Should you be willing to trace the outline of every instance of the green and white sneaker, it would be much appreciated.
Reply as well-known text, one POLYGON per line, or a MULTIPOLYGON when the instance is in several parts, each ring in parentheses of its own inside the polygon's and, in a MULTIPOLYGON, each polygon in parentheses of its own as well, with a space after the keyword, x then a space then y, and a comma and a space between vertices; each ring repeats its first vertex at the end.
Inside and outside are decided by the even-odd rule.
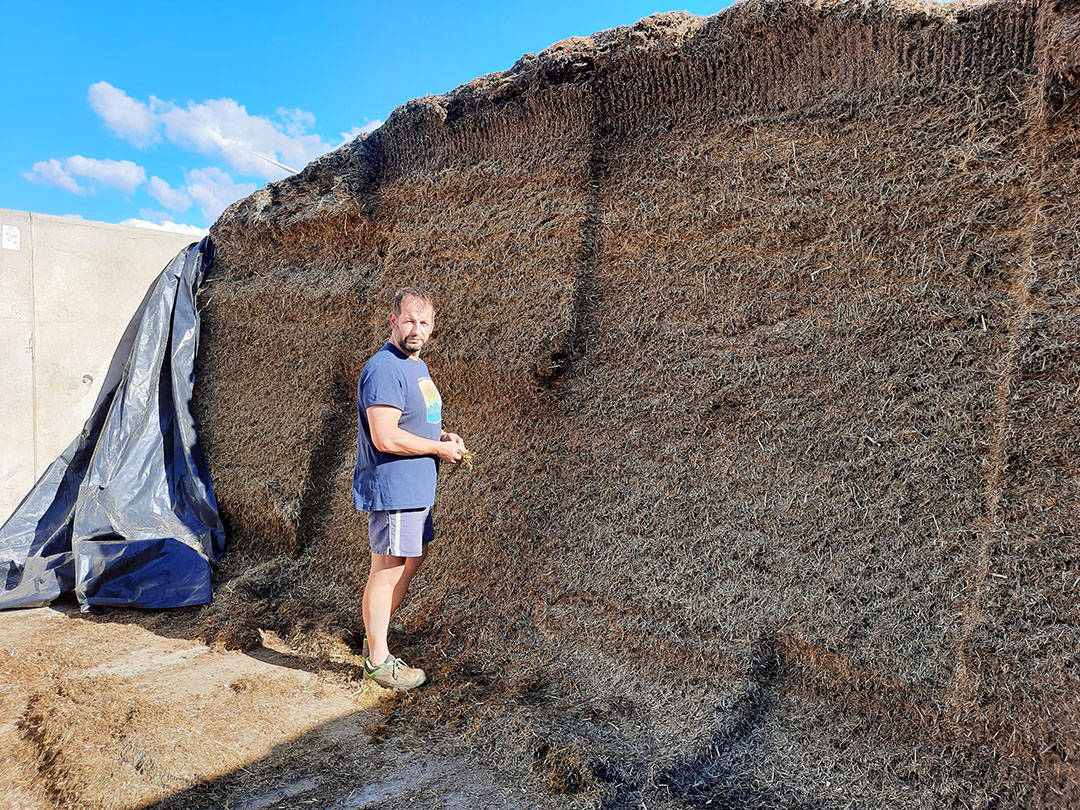
POLYGON ((364 665, 364 678, 372 680, 383 687, 398 690, 408 690, 419 686, 426 682, 426 675, 422 669, 410 667, 403 661, 390 654, 381 666, 375 666, 366 655, 364 665))

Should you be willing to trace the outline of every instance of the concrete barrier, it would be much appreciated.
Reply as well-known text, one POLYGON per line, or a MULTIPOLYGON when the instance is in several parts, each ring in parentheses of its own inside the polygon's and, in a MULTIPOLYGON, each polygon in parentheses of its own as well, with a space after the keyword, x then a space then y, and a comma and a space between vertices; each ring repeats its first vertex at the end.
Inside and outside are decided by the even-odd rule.
POLYGON ((5 384, 0 387, 0 412, 4 424, 0 445, 0 522, 6 519, 45 469, 81 430, 96 398, 115 347, 147 289, 171 258, 196 237, 184 234, 0 209, 0 367, 5 384))

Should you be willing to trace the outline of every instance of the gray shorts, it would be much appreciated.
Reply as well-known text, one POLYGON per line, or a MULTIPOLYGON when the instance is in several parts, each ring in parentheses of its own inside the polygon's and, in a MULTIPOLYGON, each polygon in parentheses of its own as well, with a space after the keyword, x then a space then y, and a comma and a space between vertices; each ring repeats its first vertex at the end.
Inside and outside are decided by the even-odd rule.
POLYGON ((430 507, 420 509, 380 511, 369 512, 368 518, 369 540, 370 549, 373 554, 407 557, 419 557, 423 555, 425 545, 433 539, 433 526, 430 507))

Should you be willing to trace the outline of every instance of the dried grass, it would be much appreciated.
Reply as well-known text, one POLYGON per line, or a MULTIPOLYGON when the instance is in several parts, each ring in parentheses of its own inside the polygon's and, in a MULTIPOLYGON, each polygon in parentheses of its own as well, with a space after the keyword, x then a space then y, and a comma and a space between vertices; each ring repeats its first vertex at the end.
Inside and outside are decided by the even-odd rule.
MULTIPOLYGON (((220 806, 212 797, 222 792, 250 796, 266 789, 282 760, 293 760, 309 773, 334 773, 337 762, 363 742, 364 709, 371 699, 355 689, 342 689, 326 678, 268 665, 243 655, 218 655, 188 641, 162 637, 162 627, 153 635, 130 623, 82 618, 76 613, 69 616, 21 616, 8 624, 15 634, 0 658, 0 716, 3 720, 5 777, 0 796, 3 807, 54 807, 105 810, 156 806, 220 806)), ((277 653, 263 649, 262 660, 277 653)))
POLYGON ((1077 557, 1080 328, 1077 316, 1077 12, 1065 4, 1004 2, 979 4, 747 2, 707 20, 673 14, 565 44, 445 95, 408 103, 374 133, 232 207, 212 229, 218 256, 200 300, 205 310, 198 393, 199 422, 232 543, 216 601, 202 616, 207 636, 244 646, 266 627, 291 638, 347 636, 357 628, 366 552, 364 526, 348 498, 355 443, 354 383, 365 360, 384 341, 386 301, 404 283, 427 285, 438 302, 438 334, 426 358, 446 400, 445 421, 480 455, 473 475, 443 476, 436 549, 405 612, 411 635, 402 655, 428 669, 433 685, 396 702, 388 723, 448 731, 475 752, 574 802, 619 806, 801 807, 1064 806, 1080 801, 1077 557))

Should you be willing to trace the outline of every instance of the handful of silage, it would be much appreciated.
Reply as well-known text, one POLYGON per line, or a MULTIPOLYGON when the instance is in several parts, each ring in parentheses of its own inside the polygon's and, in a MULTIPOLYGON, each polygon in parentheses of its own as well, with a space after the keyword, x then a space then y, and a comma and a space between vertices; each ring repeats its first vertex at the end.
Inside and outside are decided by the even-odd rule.
POLYGON ((471 451, 463 449, 461 463, 457 466, 462 466, 469 470, 472 470, 472 461, 475 454, 471 451))

